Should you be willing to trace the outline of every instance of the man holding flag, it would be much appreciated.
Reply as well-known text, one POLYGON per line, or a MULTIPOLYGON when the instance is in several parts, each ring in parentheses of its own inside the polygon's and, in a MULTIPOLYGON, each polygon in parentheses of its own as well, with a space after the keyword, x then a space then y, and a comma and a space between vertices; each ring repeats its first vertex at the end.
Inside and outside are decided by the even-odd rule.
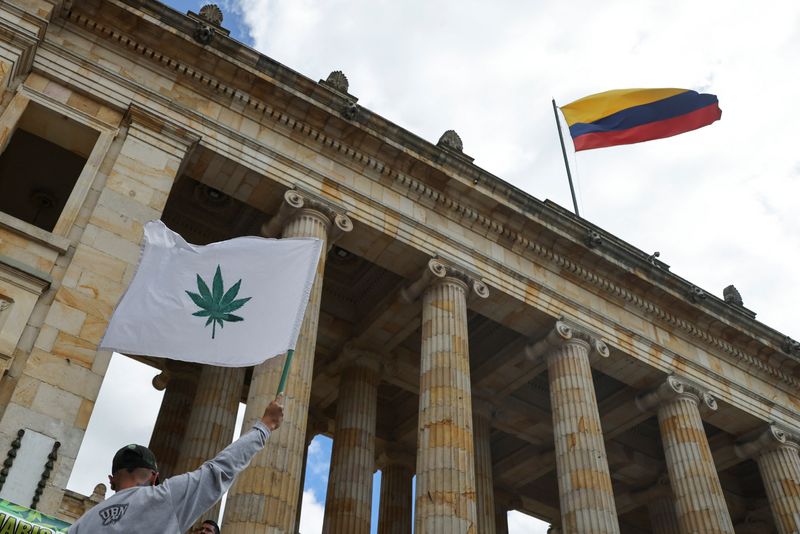
POLYGON ((124 447, 115 455, 109 480, 116 495, 82 516, 68 532, 75 534, 101 532, 184 532, 228 490, 238 474, 248 466, 253 456, 265 446, 267 438, 282 423, 285 380, 308 302, 322 248, 320 239, 267 239, 256 237, 242 237, 204 246, 193 246, 158 220, 145 224, 142 256, 133 281, 115 309, 100 347, 130 354, 154 356, 226 367, 256 366, 267 359, 286 353, 287 357, 277 396, 249 431, 195 471, 170 478, 158 486, 158 467, 153 453, 144 446, 133 444, 124 447))
POLYGON ((161 532, 168 534, 186 532, 197 519, 219 500, 230 487, 238 474, 249 465, 251 458, 263 448, 271 432, 279 427, 283 419, 283 408, 279 398, 269 404, 262 418, 253 425, 252 429, 222 451, 214 458, 206 462, 197 470, 170 478, 158 486, 158 467, 153 453, 143 446, 132 444, 122 448, 115 455, 109 480, 115 495, 88 511, 68 530, 69 534, 104 533, 161 532))

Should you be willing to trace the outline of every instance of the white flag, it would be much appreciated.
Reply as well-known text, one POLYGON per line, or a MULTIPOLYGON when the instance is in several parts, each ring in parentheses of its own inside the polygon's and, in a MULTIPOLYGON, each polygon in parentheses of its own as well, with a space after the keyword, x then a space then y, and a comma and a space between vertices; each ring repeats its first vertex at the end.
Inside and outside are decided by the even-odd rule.
POLYGON ((128 354, 147 355, 231 367, 255 365, 295 347, 321 252, 322 241, 317 239, 267 239, 255 237, 242 237, 203 246, 191 245, 158 220, 145 224, 143 254, 133 280, 117 306, 100 347, 128 354))

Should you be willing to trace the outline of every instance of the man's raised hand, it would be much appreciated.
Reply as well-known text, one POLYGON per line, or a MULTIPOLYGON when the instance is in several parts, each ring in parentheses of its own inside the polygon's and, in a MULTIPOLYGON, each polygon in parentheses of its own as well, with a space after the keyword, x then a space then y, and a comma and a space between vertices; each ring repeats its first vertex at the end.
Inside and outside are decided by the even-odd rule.
POLYGON ((262 421, 269 430, 273 431, 280 427, 284 417, 283 408, 284 395, 280 395, 267 406, 267 407, 262 418, 262 421))

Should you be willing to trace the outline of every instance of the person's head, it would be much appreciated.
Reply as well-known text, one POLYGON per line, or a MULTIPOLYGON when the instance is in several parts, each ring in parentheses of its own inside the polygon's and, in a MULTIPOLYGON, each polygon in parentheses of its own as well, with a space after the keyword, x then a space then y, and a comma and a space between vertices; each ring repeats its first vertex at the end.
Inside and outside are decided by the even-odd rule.
POLYGON ((207 519, 193 532, 196 534, 220 534, 220 529, 217 523, 213 520, 207 519))
POLYGON ((112 473, 109 477, 109 482, 112 490, 119 491, 138 486, 152 486, 158 483, 158 469, 155 456, 148 448, 140 445, 130 444, 120 449, 115 455, 112 462, 112 473))

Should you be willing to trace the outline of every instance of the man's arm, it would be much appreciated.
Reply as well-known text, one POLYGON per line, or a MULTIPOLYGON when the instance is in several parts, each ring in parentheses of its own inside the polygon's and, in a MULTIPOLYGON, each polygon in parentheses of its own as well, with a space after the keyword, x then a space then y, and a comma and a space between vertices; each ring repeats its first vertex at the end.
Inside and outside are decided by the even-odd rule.
POLYGON ((283 418, 283 409, 280 403, 281 399, 275 399, 267 408, 262 418, 254 424, 253 428, 219 453, 216 457, 206 462, 197 470, 168 479, 163 483, 170 497, 181 532, 185 531, 229 489, 236 476, 248 466, 253 456, 263 448, 271 431, 279 427, 283 418))

